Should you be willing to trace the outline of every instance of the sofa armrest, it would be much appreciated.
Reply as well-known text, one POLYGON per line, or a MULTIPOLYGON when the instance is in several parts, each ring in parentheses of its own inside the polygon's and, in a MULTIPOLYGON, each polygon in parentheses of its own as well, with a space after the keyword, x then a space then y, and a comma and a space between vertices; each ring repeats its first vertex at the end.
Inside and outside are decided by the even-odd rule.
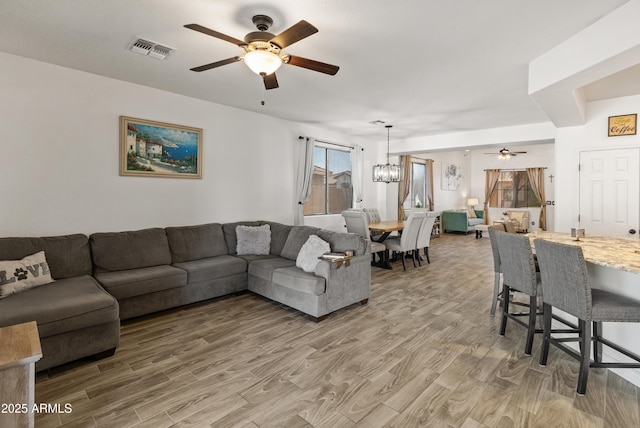
POLYGON ((320 260, 315 270, 315 275, 324 278, 326 282, 327 313, 331 312, 354 303, 368 299, 370 295, 371 275, 371 256, 368 254, 351 258, 349 266, 343 265, 339 267, 336 263, 320 260))
POLYGON ((466 232, 468 227, 468 216, 466 211, 442 211, 442 227, 444 231, 451 231, 466 232))

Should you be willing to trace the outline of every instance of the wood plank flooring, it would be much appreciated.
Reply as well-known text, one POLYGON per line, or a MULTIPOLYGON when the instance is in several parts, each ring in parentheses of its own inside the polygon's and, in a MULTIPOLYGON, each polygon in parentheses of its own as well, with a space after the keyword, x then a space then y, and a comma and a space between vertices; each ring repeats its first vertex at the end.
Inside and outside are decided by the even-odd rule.
POLYGON ((547 367, 538 366, 539 338, 536 334, 533 357, 523 355, 525 329, 511 322, 504 337, 498 337, 499 317, 490 317, 493 276, 489 238, 447 234, 431 241, 430 263, 403 272, 399 261, 391 271, 372 267, 372 293, 367 306, 355 305, 335 313, 320 323, 311 322, 300 313, 249 293, 227 297, 122 323, 121 345, 113 357, 97 361, 87 359, 38 374, 36 388, 36 403, 72 404, 72 413, 37 414, 36 427, 291 427, 335 428, 340 427, 632 427, 640 426, 640 390, 633 385, 605 369, 591 369, 586 397, 576 396, 577 362, 552 347, 547 367))

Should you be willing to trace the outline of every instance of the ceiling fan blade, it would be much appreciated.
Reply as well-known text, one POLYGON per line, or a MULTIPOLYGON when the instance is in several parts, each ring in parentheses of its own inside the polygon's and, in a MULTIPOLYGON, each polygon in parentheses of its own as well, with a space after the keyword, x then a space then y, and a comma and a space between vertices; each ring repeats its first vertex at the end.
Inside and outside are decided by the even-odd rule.
POLYGON ((238 46, 245 45, 247 44, 243 41, 232 37, 216 31, 200 25, 198 24, 187 24, 183 27, 193 30, 234 44, 238 46))
POLYGON ((301 57, 294 56, 290 56, 288 64, 300 67, 319 72, 331 75, 335 75, 338 71, 339 67, 334 65, 328 64, 313 60, 301 57))
POLYGON ((513 153, 520 154, 525 154, 528 152, 524 151, 517 151, 513 152, 513 151, 509 153, 515 154, 513 153))
POLYGON ((237 57, 234 57, 219 61, 200 66, 196 67, 190 69, 191 71, 200 72, 204 71, 225 65, 240 61, 240 57, 236 56, 237 57))
POLYGON ((306 21, 302 20, 284 31, 269 41, 282 49, 318 32, 318 29, 306 21))
POLYGON ((265 87, 266 90, 274 89, 279 87, 276 76, 275 72, 269 75, 263 75, 263 80, 265 87))

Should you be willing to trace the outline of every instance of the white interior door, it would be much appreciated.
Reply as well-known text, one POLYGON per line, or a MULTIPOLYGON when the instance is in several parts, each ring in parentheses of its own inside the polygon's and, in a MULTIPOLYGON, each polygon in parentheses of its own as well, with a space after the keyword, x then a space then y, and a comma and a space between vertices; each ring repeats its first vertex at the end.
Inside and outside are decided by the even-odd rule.
POLYGON ((585 228, 585 234, 638 238, 640 222, 640 149, 636 148, 580 152, 580 227, 585 228))

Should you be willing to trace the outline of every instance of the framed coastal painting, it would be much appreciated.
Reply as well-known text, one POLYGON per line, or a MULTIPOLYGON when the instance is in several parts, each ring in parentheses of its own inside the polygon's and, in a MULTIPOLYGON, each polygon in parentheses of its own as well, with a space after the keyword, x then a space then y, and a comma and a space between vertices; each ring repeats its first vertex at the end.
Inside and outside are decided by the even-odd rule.
POLYGON ((180 178, 202 178, 202 129, 167 123, 129 117, 120 116, 120 175, 180 178))

